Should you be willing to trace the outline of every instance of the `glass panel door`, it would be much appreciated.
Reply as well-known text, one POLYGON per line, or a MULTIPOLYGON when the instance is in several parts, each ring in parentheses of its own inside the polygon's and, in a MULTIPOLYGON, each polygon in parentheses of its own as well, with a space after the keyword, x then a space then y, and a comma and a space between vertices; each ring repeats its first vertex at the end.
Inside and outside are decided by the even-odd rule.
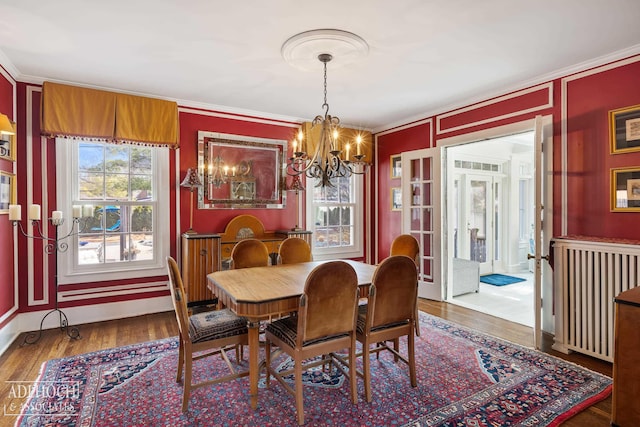
POLYGON ((441 241, 440 159, 440 148, 433 148, 403 153, 401 159, 402 166, 403 204, 408 209, 403 209, 403 233, 410 234, 416 238, 420 244, 419 283, 418 297, 442 300, 441 279, 441 256, 440 251, 441 241))

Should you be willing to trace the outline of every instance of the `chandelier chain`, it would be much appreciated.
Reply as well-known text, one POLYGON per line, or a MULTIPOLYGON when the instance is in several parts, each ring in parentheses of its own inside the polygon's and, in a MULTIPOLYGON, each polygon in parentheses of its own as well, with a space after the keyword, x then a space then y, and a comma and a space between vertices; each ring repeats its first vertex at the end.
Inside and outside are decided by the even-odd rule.
POLYGON ((325 109, 325 116, 327 115, 329 110, 329 106, 327 100, 327 62, 323 62, 324 66, 324 100, 323 109, 325 109))

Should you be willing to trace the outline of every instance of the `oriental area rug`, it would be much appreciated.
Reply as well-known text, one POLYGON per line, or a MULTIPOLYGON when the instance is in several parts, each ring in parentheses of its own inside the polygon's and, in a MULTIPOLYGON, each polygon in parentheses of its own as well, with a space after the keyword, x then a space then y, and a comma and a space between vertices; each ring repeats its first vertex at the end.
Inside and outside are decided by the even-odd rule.
MULTIPOLYGON (((363 381, 358 377, 359 403, 355 405, 350 402, 348 379, 338 372, 309 371, 304 380, 305 426, 554 426, 609 395, 611 391, 610 378, 537 351, 470 330, 430 315, 420 313, 421 336, 416 338, 417 388, 410 387, 407 366, 399 361, 396 365, 390 352, 383 352, 378 360, 371 356, 373 403, 365 402, 363 381)), ((192 392, 188 413, 181 413, 182 386, 175 381, 178 339, 171 338, 49 361, 43 365, 38 384, 44 387, 66 384, 65 393, 34 392, 24 406, 23 415, 16 419, 16 426, 292 426, 296 423, 294 398, 273 378, 270 387, 260 384, 258 409, 252 410, 249 403, 248 377, 198 389, 192 392)), ((224 362, 218 357, 203 359, 195 363, 194 376, 198 379, 223 372, 224 362)), ((285 369, 290 360, 281 355, 275 362, 285 369)), ((246 369, 246 359, 240 368, 246 369)), ((401 351, 406 343, 401 341, 401 351)))

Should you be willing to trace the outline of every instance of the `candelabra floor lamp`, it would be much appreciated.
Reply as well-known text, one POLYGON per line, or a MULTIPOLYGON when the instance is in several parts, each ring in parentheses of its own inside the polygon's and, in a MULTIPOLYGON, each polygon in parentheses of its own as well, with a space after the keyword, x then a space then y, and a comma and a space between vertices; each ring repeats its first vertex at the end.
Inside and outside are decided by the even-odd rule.
POLYGON ((291 184, 287 187, 287 191, 292 191, 295 193, 296 205, 296 224, 292 231, 299 231, 303 229, 299 227, 300 209, 300 202, 299 193, 305 191, 305 189, 301 182, 301 181, 298 175, 295 175, 292 180, 291 184))
MULTIPOLYGON (((42 231, 39 206, 35 205, 30 205, 29 216, 34 230, 34 234, 30 235, 24 229, 20 220, 20 205, 10 205, 9 215, 14 227, 17 227, 21 234, 29 239, 39 240, 43 241, 45 254, 53 255, 54 275, 54 308, 47 312, 41 319, 39 330, 27 333, 21 345, 34 344, 38 342, 42 335, 45 320, 51 315, 58 315, 59 326, 60 330, 64 332, 72 339, 81 339, 80 332, 77 327, 70 327, 67 316, 58 305, 58 254, 66 252, 69 246, 66 239, 83 231, 84 226, 80 228, 80 222, 84 218, 74 217, 70 232, 63 236, 59 236, 59 227, 63 225, 64 221, 61 210, 52 212, 52 217, 47 220, 55 227, 55 237, 53 238, 44 235, 42 231)), ((87 225, 85 220, 83 225, 87 225)))
POLYGON ((193 230, 193 194, 195 190, 203 185, 198 175, 196 168, 188 168, 187 172, 180 186, 184 187, 189 188, 190 194, 190 213, 189 230, 185 233, 191 234, 197 233, 193 230))

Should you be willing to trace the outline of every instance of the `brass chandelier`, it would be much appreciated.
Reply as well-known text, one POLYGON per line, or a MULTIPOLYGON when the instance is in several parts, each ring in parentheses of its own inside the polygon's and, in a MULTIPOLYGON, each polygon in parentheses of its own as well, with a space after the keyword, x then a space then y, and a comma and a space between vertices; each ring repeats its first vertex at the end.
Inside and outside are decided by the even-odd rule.
POLYGON ((306 148, 313 147, 313 153, 307 153, 303 148, 303 140, 304 136, 300 130, 297 139, 293 141, 293 155, 287 161, 287 174, 296 177, 304 174, 309 178, 318 180, 317 187, 334 187, 332 179, 340 177, 349 177, 354 174, 361 175, 367 172, 368 166, 363 160, 365 155, 360 153, 362 140, 359 135, 355 142, 354 154, 350 157, 351 147, 349 143, 345 143, 346 157, 341 159, 342 151, 338 149, 338 142, 340 126, 340 118, 329 114, 329 105, 327 101, 327 63, 333 59, 333 55, 326 53, 318 54, 318 60, 323 63, 324 71, 324 102, 322 106, 325 115, 318 115, 312 120, 312 129, 320 127, 320 136, 314 144, 310 141, 311 135, 307 135, 306 148))

